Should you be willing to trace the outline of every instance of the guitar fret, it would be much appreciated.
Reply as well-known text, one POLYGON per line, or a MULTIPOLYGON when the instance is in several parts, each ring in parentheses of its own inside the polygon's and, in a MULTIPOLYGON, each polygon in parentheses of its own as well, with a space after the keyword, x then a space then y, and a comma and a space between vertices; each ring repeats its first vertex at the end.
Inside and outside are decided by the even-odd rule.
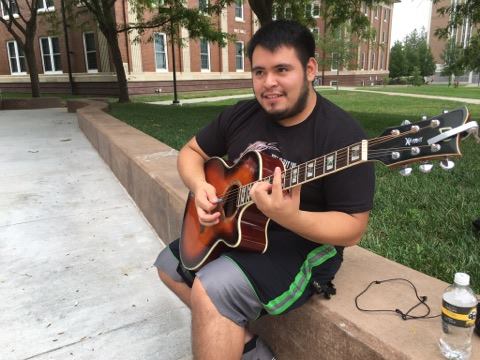
POLYGON ((312 161, 307 162, 305 170, 306 175, 305 176, 305 180, 307 180, 311 179, 315 177, 315 164, 316 160, 312 160, 312 161))
POLYGON ((348 149, 343 149, 338 151, 337 151, 336 170, 341 169, 347 166, 348 166, 348 149))
POLYGON ((295 185, 298 184, 298 167, 293 167, 295 168, 290 169, 291 176, 290 177, 290 181, 291 185, 295 185))
POLYGON ((349 162, 350 164, 353 163, 360 161, 361 157, 361 145, 357 143, 349 147, 349 162))
POLYGON ((325 158, 324 173, 328 173, 336 170, 336 160, 337 154, 335 151, 334 153, 328 154, 325 158))

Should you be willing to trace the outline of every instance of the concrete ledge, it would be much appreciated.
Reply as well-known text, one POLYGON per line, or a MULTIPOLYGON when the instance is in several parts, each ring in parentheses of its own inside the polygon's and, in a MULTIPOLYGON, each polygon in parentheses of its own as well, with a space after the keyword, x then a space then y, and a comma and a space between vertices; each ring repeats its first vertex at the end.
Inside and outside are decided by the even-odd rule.
MULTIPOLYGON (((442 359, 436 344, 441 332, 440 318, 403 321, 398 316, 384 313, 366 313, 356 309, 354 299, 371 281, 402 277, 414 282, 420 295, 426 295, 433 314, 439 314, 442 292, 448 284, 381 257, 357 246, 345 250, 345 261, 334 282, 337 288, 337 294, 331 301, 315 296, 304 306, 285 315, 276 317, 265 317, 251 324, 252 328, 266 339, 280 359, 359 359, 442 359)), ((124 186, 162 239, 168 243, 179 235, 187 192, 176 171, 176 152, 164 144, 103 112, 108 105, 89 100, 88 105, 77 110, 79 126, 124 186)), ((412 287, 402 282, 374 285, 360 300, 360 306, 371 309, 399 309, 406 311, 417 303, 412 287)), ((480 338, 474 335, 472 359, 480 359, 480 338)), ((424 309, 420 308, 411 315, 424 315, 424 309)))
POLYGON ((0 99, 0 109, 5 110, 33 109, 56 108, 65 107, 65 103, 62 99, 53 97, 39 97, 41 98, 9 99, 0 99))

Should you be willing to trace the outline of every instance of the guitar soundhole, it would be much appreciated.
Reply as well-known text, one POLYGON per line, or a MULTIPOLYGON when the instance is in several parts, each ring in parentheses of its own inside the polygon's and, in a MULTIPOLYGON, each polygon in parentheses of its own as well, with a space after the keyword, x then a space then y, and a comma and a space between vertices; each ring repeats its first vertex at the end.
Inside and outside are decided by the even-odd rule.
POLYGON ((235 213, 237 209, 237 207, 236 202, 237 204, 239 186, 234 186, 229 189, 227 193, 229 194, 224 204, 224 211, 225 217, 232 217, 235 213))

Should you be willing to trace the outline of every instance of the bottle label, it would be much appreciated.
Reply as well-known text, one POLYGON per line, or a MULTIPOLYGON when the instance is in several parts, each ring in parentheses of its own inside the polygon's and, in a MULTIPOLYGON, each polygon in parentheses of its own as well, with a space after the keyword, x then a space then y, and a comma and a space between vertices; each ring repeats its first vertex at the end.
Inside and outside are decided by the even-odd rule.
POLYGON ((474 326, 476 317, 476 306, 472 307, 459 307, 451 304, 443 300, 442 305, 442 319, 445 323, 456 326, 468 328, 474 326))

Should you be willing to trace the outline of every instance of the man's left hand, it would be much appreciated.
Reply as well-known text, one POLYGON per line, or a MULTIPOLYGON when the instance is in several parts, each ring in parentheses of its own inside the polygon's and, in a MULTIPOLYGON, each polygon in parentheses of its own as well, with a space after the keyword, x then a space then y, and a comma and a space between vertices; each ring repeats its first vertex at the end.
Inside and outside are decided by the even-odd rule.
POLYGON ((299 212, 300 196, 301 186, 297 186, 288 191, 283 191, 281 183, 281 171, 279 167, 275 167, 272 184, 265 182, 259 182, 253 185, 250 191, 250 195, 257 208, 265 215, 279 224, 283 226, 287 224, 293 220, 299 212))

